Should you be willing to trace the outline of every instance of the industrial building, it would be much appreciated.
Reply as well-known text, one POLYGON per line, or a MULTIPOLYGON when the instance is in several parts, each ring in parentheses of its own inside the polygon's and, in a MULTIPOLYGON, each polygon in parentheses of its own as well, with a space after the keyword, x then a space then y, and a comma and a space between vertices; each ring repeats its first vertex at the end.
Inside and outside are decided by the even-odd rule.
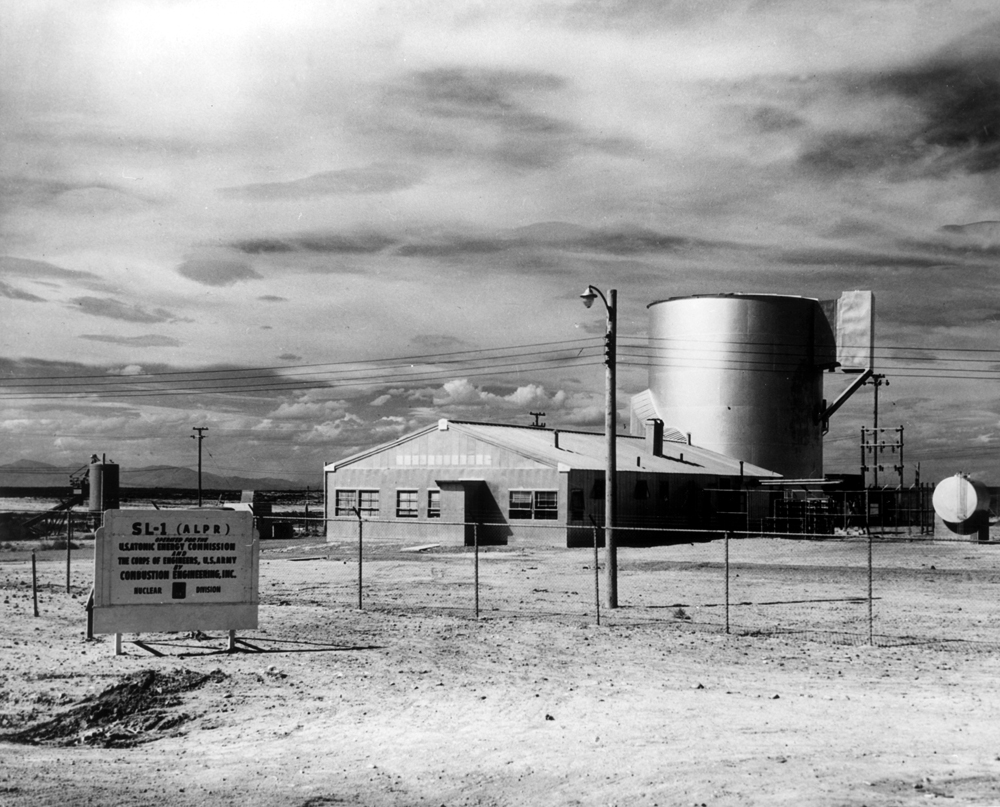
MULTIPOLYGON (((442 419, 436 424, 324 467, 324 487, 328 542, 356 539, 358 518, 390 522, 366 533, 372 538, 405 536, 417 521, 435 520, 434 540, 458 545, 515 543, 521 540, 567 546, 592 545, 595 526, 603 526, 606 443, 604 434, 523 426, 487 424, 442 419)), ((676 532, 655 536, 654 530, 712 529, 718 527, 717 515, 707 496, 709 490, 738 488, 778 474, 689 443, 685 435, 664 430, 662 422, 648 423, 645 437, 619 435, 617 442, 617 520, 620 543, 680 539, 676 532)))
MULTIPOLYGON (((615 527, 623 530, 622 542, 677 540, 676 530, 808 531, 828 528, 833 505, 846 515, 851 508, 846 494, 830 494, 832 482, 824 481, 823 438, 833 414, 874 374, 874 299, 870 291, 848 291, 831 301, 777 294, 720 294, 670 298, 649 304, 649 388, 632 397, 630 435, 617 436, 617 497, 615 527), (839 370, 846 385, 831 403, 824 396, 824 378, 839 370)), ((442 420, 436 425, 324 467, 328 540, 354 538, 359 517, 405 524, 418 520, 441 519, 434 535, 460 543, 507 543, 530 534, 536 542, 545 533, 568 546, 590 545, 595 529, 604 526, 604 478, 607 462, 605 434, 442 420), (532 528, 558 525, 559 531, 532 528)))

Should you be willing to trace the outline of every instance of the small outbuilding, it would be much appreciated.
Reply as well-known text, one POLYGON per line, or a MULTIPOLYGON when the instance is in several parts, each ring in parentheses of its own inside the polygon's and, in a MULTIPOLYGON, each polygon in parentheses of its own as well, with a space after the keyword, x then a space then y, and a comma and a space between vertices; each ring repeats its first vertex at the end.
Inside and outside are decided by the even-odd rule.
MULTIPOLYGON (((570 546, 590 546, 604 521, 605 435, 597 433, 441 419, 434 425, 324 466, 324 490, 327 541, 333 542, 356 539, 359 520, 381 522, 365 529, 365 540, 420 540, 459 545, 529 542, 570 546)), ((651 420, 644 437, 617 435, 617 512, 618 542, 625 544, 679 540, 678 529, 713 529, 720 524, 709 490, 732 490, 780 475, 690 444, 682 434, 664 430, 661 421, 651 420)))

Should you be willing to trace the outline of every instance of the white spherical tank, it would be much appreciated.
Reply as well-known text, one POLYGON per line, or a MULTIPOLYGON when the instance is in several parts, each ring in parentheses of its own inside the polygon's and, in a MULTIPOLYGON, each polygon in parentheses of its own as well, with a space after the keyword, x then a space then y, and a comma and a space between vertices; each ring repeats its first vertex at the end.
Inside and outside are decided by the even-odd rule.
POLYGON ((936 486, 932 496, 932 503, 936 513, 950 530, 958 534, 971 535, 988 526, 988 517, 991 497, 986 485, 963 474, 957 474, 943 480, 936 486))
POLYGON ((819 417, 823 402, 823 372, 835 365, 835 343, 832 329, 817 300, 783 295, 723 294, 673 298, 650 304, 650 390, 656 410, 667 425, 690 434, 692 443, 777 472, 789 478, 817 478, 823 474, 822 426, 819 417))

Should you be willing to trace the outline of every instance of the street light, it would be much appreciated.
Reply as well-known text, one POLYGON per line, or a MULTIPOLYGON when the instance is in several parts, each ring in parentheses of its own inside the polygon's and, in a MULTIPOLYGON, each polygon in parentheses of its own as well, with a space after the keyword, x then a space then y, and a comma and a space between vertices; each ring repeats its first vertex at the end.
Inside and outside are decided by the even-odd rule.
POLYGON ((606 446, 605 501, 605 581, 606 603, 609 608, 618 608, 617 565, 617 549, 614 531, 616 508, 616 303, 617 293, 615 289, 609 290, 607 297, 593 285, 588 285, 581 297, 585 306, 589 309, 597 298, 601 299, 607 309, 607 330, 605 344, 606 388, 605 426, 606 446))

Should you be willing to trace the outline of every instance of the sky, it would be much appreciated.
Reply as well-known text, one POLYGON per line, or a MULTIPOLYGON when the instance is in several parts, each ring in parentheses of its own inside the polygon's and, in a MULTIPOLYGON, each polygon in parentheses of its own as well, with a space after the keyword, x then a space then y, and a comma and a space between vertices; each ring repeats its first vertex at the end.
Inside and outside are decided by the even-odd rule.
MULTIPOLYGON (((580 305, 587 284, 618 294, 618 418, 627 424, 629 398, 647 387, 647 304, 667 297, 728 292, 791 294, 830 300, 849 288, 873 290, 876 309, 876 368, 890 383, 879 390, 879 426, 905 428, 905 484, 965 472, 1000 485, 1000 343, 1000 52, 1000 14, 993 0, 843 0, 678 0, 458 2, 95 0, 0 0, 0 464, 25 459, 70 466, 98 452, 125 466, 197 464, 194 427, 204 427, 204 468, 215 473, 286 477, 319 484, 323 465, 443 418, 531 424, 602 431, 604 310, 580 305)), ((858 472, 860 428, 873 425, 874 389, 868 385, 835 414, 825 446, 827 472, 858 472)), ((825 394, 833 399, 851 379, 830 373, 825 394)))

